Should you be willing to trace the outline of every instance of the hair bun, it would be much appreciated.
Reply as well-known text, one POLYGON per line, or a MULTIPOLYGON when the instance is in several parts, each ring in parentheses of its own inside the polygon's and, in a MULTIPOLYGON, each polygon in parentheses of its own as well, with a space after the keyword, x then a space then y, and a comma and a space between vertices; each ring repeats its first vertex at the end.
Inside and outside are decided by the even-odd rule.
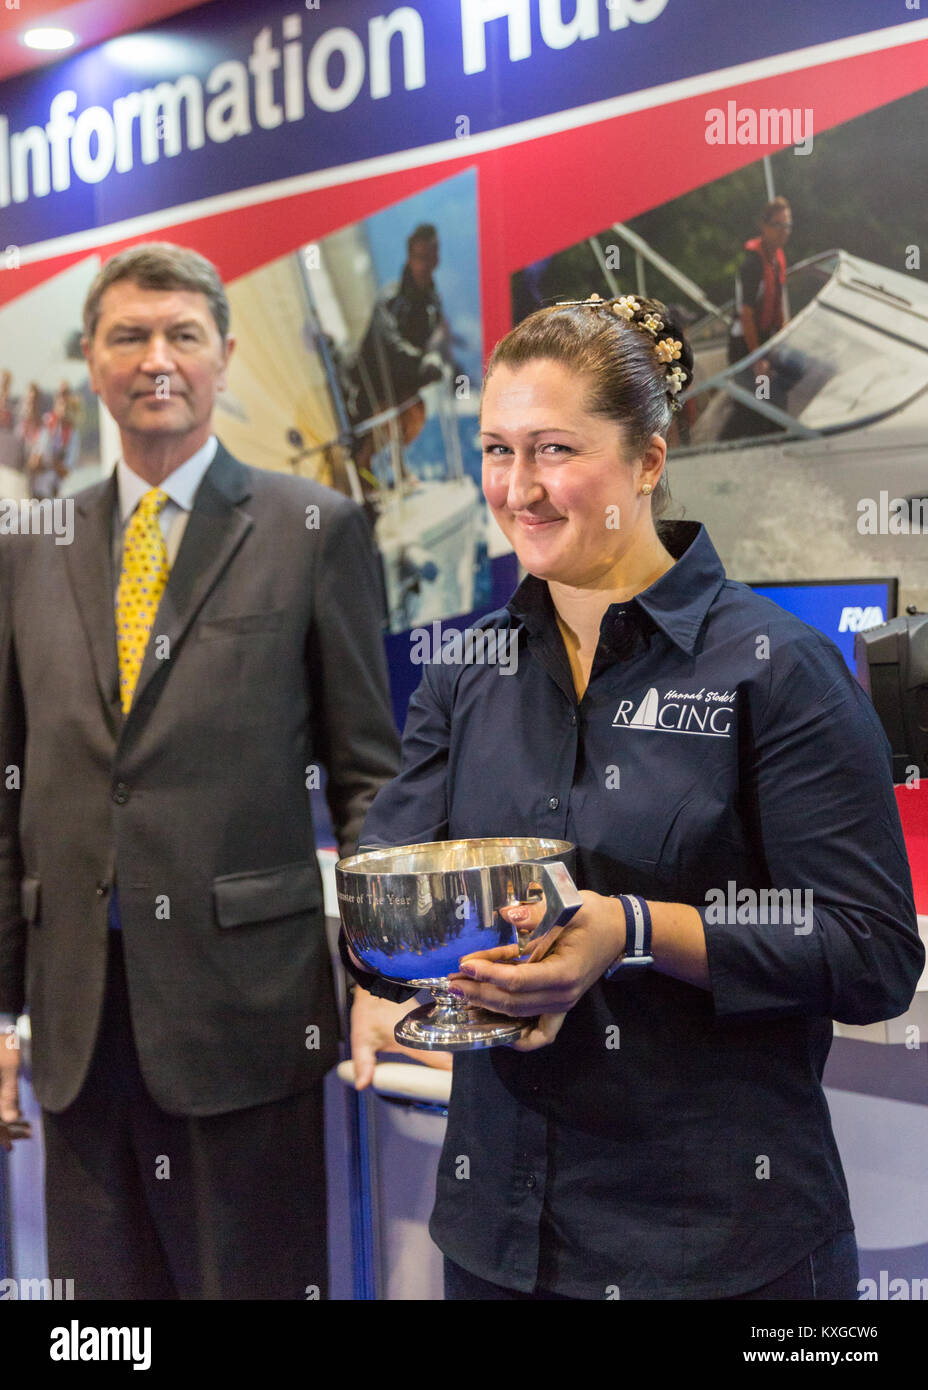
POLYGON ((675 398, 692 384, 694 360, 693 353, 678 319, 672 310, 659 300, 636 295, 621 295, 602 301, 603 306, 651 338, 656 360, 655 366, 662 371, 667 383, 666 390, 674 409, 680 408, 675 398))

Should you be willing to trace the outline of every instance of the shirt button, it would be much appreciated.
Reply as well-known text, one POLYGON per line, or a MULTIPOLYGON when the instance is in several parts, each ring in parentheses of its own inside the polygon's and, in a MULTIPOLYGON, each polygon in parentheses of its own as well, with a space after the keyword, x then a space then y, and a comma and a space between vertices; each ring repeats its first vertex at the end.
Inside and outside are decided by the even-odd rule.
POLYGON ((537 1184, 537 1177, 533 1174, 529 1174, 526 1180, 526 1187, 530 1190, 534 1189, 537 1184))
POLYGON ((116 804, 123 805, 129 800, 130 792, 129 787, 120 781, 115 787, 112 794, 112 799, 116 804))
POLYGON ((559 798, 555 796, 551 796, 548 801, 548 805, 549 809, 553 811, 558 809, 559 803, 559 798))

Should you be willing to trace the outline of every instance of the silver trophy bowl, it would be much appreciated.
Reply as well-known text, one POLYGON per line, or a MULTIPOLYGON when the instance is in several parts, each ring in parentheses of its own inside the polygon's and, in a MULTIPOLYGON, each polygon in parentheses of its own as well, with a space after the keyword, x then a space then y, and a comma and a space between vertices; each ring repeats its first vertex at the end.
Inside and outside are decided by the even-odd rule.
POLYGON ((406 1046, 428 1050, 467 1050, 510 1043, 520 1037, 525 1021, 470 1006, 449 994, 449 977, 465 954, 501 946, 518 946, 517 962, 535 961, 545 954, 582 903, 572 879, 576 850, 571 843, 549 838, 499 837, 421 843, 363 853, 340 860, 335 867, 340 916, 351 951, 366 969, 396 983, 431 990, 434 1002, 415 1009, 396 1026, 395 1035, 406 1046))

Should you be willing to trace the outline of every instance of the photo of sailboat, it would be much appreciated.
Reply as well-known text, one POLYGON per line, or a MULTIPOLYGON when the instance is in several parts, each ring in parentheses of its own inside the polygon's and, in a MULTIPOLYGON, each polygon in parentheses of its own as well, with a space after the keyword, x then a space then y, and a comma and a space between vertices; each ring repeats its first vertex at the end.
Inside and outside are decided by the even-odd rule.
MULTIPOLYGON (((435 347, 453 338, 427 275, 421 299, 428 340, 411 342, 399 336, 417 310, 414 285, 408 297, 412 305, 401 325, 392 286, 381 283, 371 233, 372 219, 340 229, 238 279, 228 289, 237 344, 230 366, 228 387, 217 403, 217 428, 230 451, 258 466, 310 477, 344 492, 367 510, 382 563, 389 632, 401 632, 419 624, 472 611, 480 604, 482 579, 488 571, 491 541, 479 480, 480 454, 475 448, 477 394, 450 348, 435 347), (428 363, 413 382, 404 367, 403 353, 428 363), (382 320, 387 324, 378 339, 374 331, 382 320)), ((404 226, 435 231, 436 259, 445 191, 428 190, 432 223, 422 222, 422 194, 408 201, 404 226)), ((473 282, 473 324, 479 325, 479 286, 473 282)), ((407 249, 407 268, 426 236, 407 249)), ((445 182, 453 185, 473 177, 465 173, 445 182)), ((480 341, 470 345, 479 362, 480 341)))
POLYGON ((923 445, 928 434, 928 283, 837 249, 823 252, 791 267, 787 279, 794 315, 774 336, 737 364, 726 363, 724 321, 706 318, 692 328, 697 377, 684 400, 684 427, 671 455, 673 497, 697 517, 710 512, 714 542, 736 577, 763 575, 771 579, 823 575, 851 566, 862 573, 896 573, 904 590, 928 592, 928 559, 922 531, 928 518, 928 484, 923 445), (745 375, 759 357, 782 363, 787 384, 780 406, 745 387, 745 375), (891 515, 891 524, 880 525, 882 495, 882 515, 891 515))

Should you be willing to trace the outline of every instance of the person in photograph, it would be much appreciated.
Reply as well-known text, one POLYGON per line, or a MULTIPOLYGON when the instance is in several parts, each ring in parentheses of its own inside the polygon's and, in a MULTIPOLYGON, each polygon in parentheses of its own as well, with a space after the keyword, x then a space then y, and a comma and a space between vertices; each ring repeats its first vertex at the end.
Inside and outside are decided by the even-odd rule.
POLYGON ((77 423, 81 415, 80 403, 67 382, 61 382, 54 398, 52 409, 43 416, 42 427, 35 438, 27 465, 30 478, 31 495, 38 499, 57 496, 62 483, 76 467, 80 453, 80 432, 77 423))
MULTIPOLYGON (((735 316, 729 339, 729 362, 734 363, 755 351, 781 328, 787 320, 786 286, 787 264, 784 249, 794 228, 789 201, 781 195, 768 202, 761 215, 759 235, 745 241, 743 257, 736 277, 735 316)), ((762 357, 754 365, 755 375, 766 371, 770 366, 762 357)))
MULTIPOLYGON (((786 245, 793 230, 792 213, 787 199, 779 195, 767 204, 759 219, 760 234, 746 241, 735 283, 735 314, 728 341, 729 364, 737 363, 773 338, 788 320, 786 245)), ((789 390, 801 374, 801 365, 792 353, 774 349, 753 362, 736 380, 744 389, 781 410, 787 410, 789 390)), ((735 402, 720 437, 726 439, 775 432, 776 425, 740 402, 735 402)))
POLYGON ((346 405, 352 426, 358 430, 354 459, 366 489, 376 484, 369 471, 373 454, 389 442, 389 426, 385 424, 368 429, 357 429, 378 413, 399 408, 396 420, 400 442, 404 448, 419 436, 425 423, 425 405, 419 394, 420 388, 442 378, 451 359, 451 333, 433 277, 439 263, 439 238, 434 224, 422 223, 412 231, 407 241, 407 256, 399 280, 383 287, 377 296, 366 332, 354 360, 345 367, 346 405))
MULTIPOLYGON (((925 962, 893 786, 890 748, 874 709, 831 640, 728 577, 702 523, 666 520, 666 438, 678 397, 691 381, 693 356, 681 326, 658 300, 595 297, 534 312, 498 343, 490 357, 481 400, 484 493, 526 576, 507 604, 482 622, 518 640, 518 666, 506 679, 486 664, 429 664, 407 710, 400 775, 377 794, 361 830, 361 849, 473 837, 548 837, 573 843, 582 906, 541 961, 514 965, 517 944, 465 956, 450 985, 467 1002, 525 1021, 514 1045, 457 1052, 430 1232, 444 1255, 449 1300, 857 1299, 857 1254, 848 1194, 821 1082, 835 1020, 862 1025, 905 1013, 925 962)), ((343 958, 357 979, 351 1039, 363 1088, 411 993, 363 970, 342 939, 343 958)))
POLYGON ((4 369, 0 374, 0 430, 11 431, 15 425, 16 411, 16 403, 12 389, 12 372, 8 369, 4 369))
POLYGON ((37 382, 30 382, 18 410, 14 429, 18 450, 18 467, 23 471, 28 472, 29 461, 33 454, 34 448, 43 428, 42 392, 37 382))
MULTIPOLYGON (((366 519, 357 504, 317 483, 250 467, 231 456, 213 432, 213 412, 234 346, 225 291, 215 266, 193 250, 156 242, 125 249, 103 265, 85 301, 83 346, 92 387, 120 429, 121 456, 106 480, 74 495, 73 542, 61 546, 42 534, 0 536, 0 766, 22 770, 0 788, 0 1010, 31 1014, 33 1087, 42 1107, 49 1273, 74 1279, 78 1299, 325 1299, 327 1275, 323 1078, 338 1057, 338 1021, 308 789, 324 767, 332 823, 342 855, 351 852, 371 797, 397 770, 398 739, 391 712, 382 639, 379 567, 366 519)), ((13 1050, 0 1051, 0 1122, 20 1119, 13 1050)))
POLYGON ((5 368, 0 374, 0 466, 12 469, 18 468, 20 463, 20 449, 16 434, 17 402, 14 396, 12 372, 5 368))

